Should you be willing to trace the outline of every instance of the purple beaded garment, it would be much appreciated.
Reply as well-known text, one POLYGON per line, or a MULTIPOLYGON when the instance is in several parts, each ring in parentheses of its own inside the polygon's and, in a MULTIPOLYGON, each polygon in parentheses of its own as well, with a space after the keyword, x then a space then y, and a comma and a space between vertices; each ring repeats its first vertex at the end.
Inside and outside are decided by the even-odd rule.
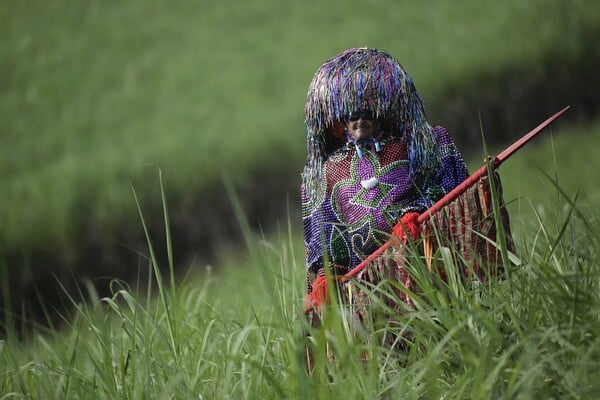
POLYGON ((307 268, 310 275, 318 273, 326 259, 335 265, 339 273, 344 273, 358 264, 386 241, 393 226, 406 212, 422 212, 469 176, 466 167, 448 132, 442 127, 431 127, 426 121, 423 103, 411 79, 396 60, 384 51, 361 48, 348 50, 331 59, 318 69, 310 85, 305 111, 308 155, 302 178, 302 197, 303 221, 307 268), (343 119, 356 110, 370 110, 385 128, 377 140, 356 142, 348 141, 343 131, 343 119))

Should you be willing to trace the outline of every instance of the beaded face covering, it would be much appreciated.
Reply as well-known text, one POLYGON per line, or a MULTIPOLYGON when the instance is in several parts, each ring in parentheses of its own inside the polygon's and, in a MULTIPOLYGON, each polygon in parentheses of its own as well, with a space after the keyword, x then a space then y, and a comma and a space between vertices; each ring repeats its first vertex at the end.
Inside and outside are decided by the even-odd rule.
POLYGON ((359 110, 370 110, 375 118, 386 122, 388 130, 385 135, 401 139, 407 144, 411 178, 416 179, 419 174, 428 175, 440 165, 435 155, 435 141, 431 126, 427 123, 422 100, 415 88, 412 79, 392 56, 381 50, 366 48, 353 48, 345 51, 329 60, 317 70, 310 84, 305 107, 305 122, 307 129, 307 159, 302 177, 304 187, 309 198, 321 198, 324 161, 335 149, 344 144, 343 135, 339 134, 343 120, 349 115, 359 110))

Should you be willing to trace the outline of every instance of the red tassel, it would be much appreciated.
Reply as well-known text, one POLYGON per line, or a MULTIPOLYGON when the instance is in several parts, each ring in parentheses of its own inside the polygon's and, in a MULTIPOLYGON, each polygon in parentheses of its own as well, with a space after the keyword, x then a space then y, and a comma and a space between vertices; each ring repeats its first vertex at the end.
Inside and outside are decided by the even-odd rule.
POLYGON ((312 285, 312 292, 313 302, 317 307, 324 303, 327 304, 329 303, 329 294, 327 284, 327 280, 325 276, 318 276, 315 280, 312 285))
POLYGON ((420 214, 415 212, 409 212, 402 216, 399 223, 396 224, 393 228, 394 234, 398 236, 402 241, 406 241, 406 234, 408 234, 411 239, 416 240, 420 237, 420 231, 418 227, 418 218, 420 214))
POLYGON ((327 286, 327 280, 325 276, 318 276, 312 284, 312 292, 307 294, 305 300, 305 309, 311 308, 319 308, 323 303, 328 304, 329 302, 329 294, 327 286))

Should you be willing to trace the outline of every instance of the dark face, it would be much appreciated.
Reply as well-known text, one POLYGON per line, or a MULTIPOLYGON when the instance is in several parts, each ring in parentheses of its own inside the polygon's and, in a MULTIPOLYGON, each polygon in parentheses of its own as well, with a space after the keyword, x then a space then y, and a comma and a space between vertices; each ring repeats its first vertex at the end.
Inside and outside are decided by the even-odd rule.
POLYGON ((345 121, 345 125, 348 133, 356 140, 360 140, 369 139, 375 137, 379 129, 379 124, 377 120, 375 120, 373 113, 368 111, 359 111, 361 112, 356 112, 347 117, 345 121))

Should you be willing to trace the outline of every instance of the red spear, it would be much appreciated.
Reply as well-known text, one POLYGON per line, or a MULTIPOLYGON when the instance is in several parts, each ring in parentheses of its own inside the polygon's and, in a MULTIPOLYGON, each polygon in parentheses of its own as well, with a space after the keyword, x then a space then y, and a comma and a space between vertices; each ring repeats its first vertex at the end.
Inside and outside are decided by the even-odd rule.
MULTIPOLYGON (((419 224, 425 222, 433 215, 455 199, 468 188, 478 181, 481 178, 488 173, 488 165, 487 163, 471 175, 464 181, 438 201, 418 217, 417 222, 419 224)), ((494 170, 500 166, 503 162, 564 113, 569 107, 569 105, 550 117, 528 133, 507 148, 498 155, 490 160, 490 167, 494 170)), ((386 251, 391 246, 398 243, 398 238, 392 237, 379 248, 359 264, 342 277, 342 282, 356 275, 370 263, 386 251)))

